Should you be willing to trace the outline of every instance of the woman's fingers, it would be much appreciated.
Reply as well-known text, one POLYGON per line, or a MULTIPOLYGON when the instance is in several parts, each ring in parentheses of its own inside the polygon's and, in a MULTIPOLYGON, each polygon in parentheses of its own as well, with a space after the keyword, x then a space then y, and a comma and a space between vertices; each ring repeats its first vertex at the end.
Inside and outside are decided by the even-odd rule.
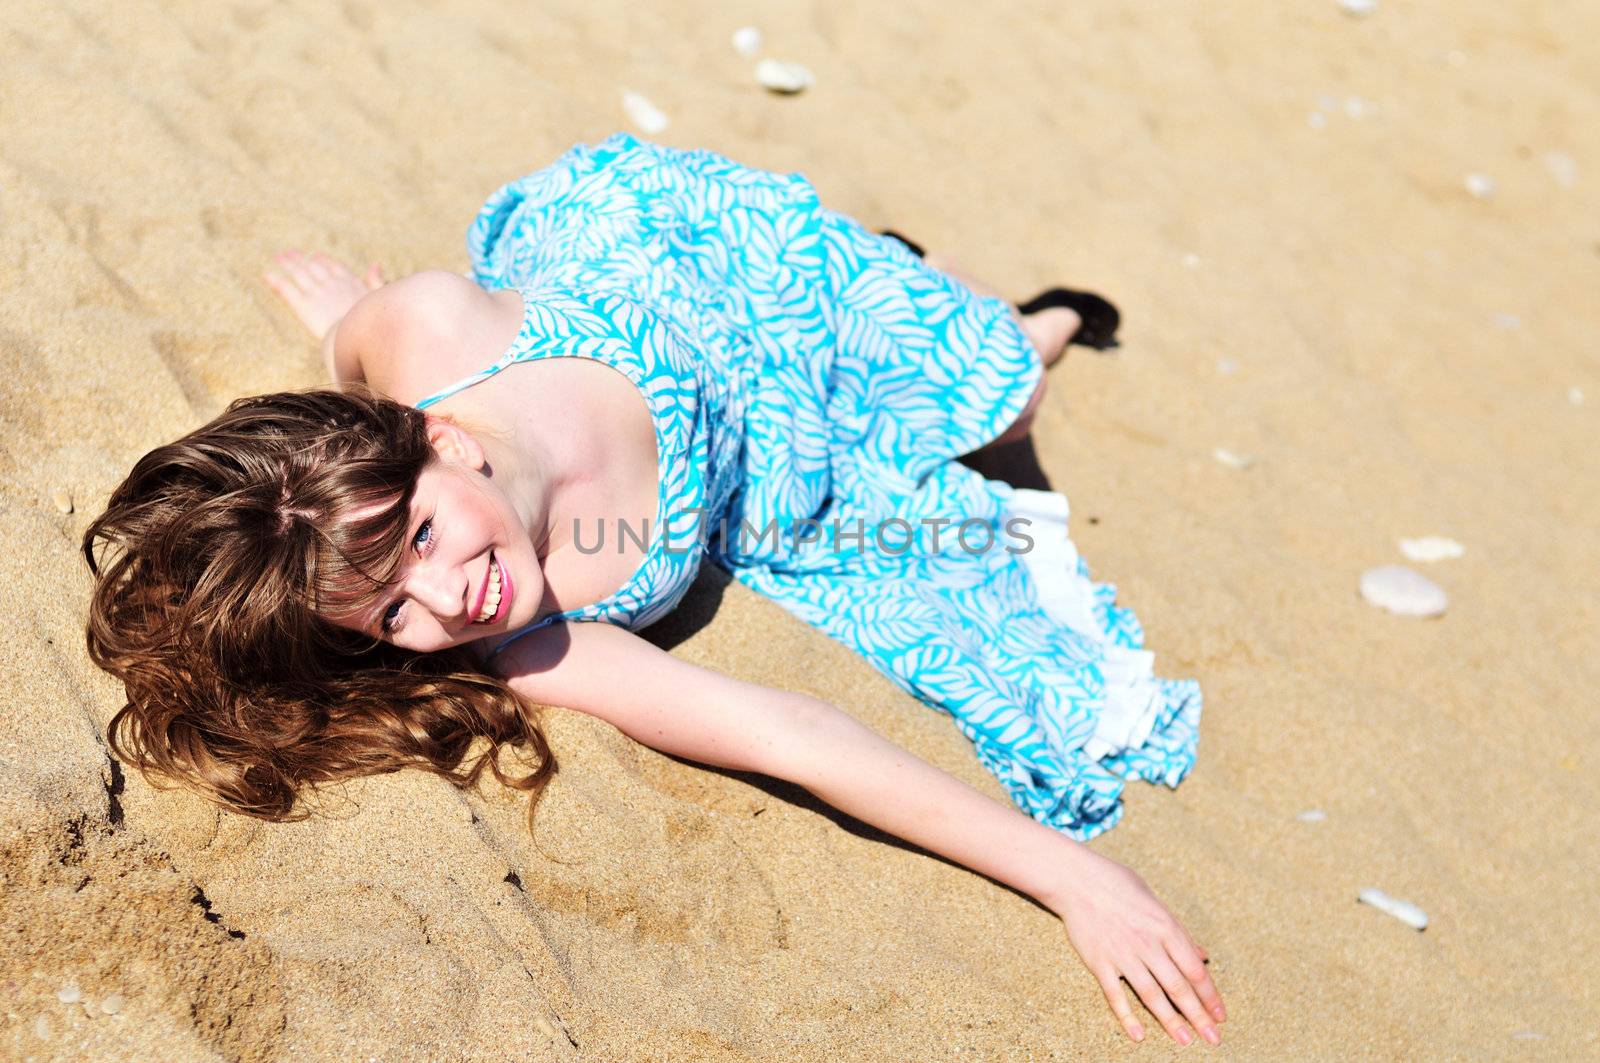
POLYGON ((1150 956, 1146 965, 1165 991, 1166 995, 1182 1014, 1194 1031, 1213 1045, 1220 1043, 1220 1036, 1211 1017, 1207 1013, 1189 980, 1164 951, 1150 956))
POLYGON ((279 272, 287 280, 287 289, 299 293, 306 293, 311 291, 317 283, 311 272, 309 261, 298 252, 290 250, 276 255, 274 261, 279 272))
POLYGON ((1206 1012, 1218 1022, 1226 1021, 1226 1010, 1219 993, 1204 965, 1207 955, 1204 950, 1189 939, 1167 943, 1167 951, 1179 971, 1193 990, 1206 1012))
POLYGON ((1173 1039, 1184 1046, 1192 1043, 1194 1035, 1174 1009, 1165 992, 1143 962, 1136 962, 1131 972, 1125 973, 1125 977, 1148 1009, 1173 1039))
POLYGON ((349 273, 347 267, 325 254, 319 252, 312 255, 307 263, 307 273, 315 284, 326 284, 341 273, 349 273))
POLYGON ((268 269, 263 275, 265 281, 269 287, 294 308, 298 308, 302 298, 302 290, 290 274, 280 269, 268 269))
POLYGON ((1094 972, 1096 977, 1111 1008, 1130 1038, 1136 1042, 1142 1042, 1146 1033, 1141 1024, 1135 1019, 1131 1006, 1123 989, 1120 977, 1113 968, 1094 972))

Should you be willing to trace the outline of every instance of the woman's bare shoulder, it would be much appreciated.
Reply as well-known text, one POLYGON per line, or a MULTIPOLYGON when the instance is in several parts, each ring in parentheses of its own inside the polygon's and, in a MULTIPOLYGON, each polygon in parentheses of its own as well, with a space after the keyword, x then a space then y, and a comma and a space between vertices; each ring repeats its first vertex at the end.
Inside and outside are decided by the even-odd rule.
POLYGON ((410 404, 490 365, 513 342, 522 322, 521 296, 513 291, 488 292, 461 274, 432 269, 394 281, 360 299, 339 324, 335 340, 337 361, 359 364, 361 376, 378 392, 410 404))

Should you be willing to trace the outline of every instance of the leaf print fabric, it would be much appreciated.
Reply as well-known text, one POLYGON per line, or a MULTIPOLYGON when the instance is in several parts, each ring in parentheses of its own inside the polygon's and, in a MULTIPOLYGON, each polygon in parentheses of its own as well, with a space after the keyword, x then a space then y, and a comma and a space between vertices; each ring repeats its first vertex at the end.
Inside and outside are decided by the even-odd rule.
POLYGON ((656 528, 669 521, 670 542, 657 535, 633 579, 612 598, 541 622, 611 622, 637 630, 677 605, 705 559, 857 651, 905 691, 950 715, 1019 807, 1041 821, 1084 840, 1116 824, 1126 778, 1176 785, 1194 764, 1201 700, 1197 683, 1157 679, 1134 614, 1114 604, 1115 588, 1093 583, 1066 533, 1066 498, 986 480, 954 459, 998 437, 1019 416, 1043 370, 1009 308, 929 268, 899 244, 822 207, 806 179, 747 168, 711 152, 670 150, 619 133, 596 146, 577 146, 548 168, 504 186, 488 200, 468 234, 475 278, 485 288, 518 288, 526 303, 522 330, 499 361, 418 405, 426 406, 520 362, 547 357, 588 357, 612 365, 640 387, 655 423, 661 482, 656 528))

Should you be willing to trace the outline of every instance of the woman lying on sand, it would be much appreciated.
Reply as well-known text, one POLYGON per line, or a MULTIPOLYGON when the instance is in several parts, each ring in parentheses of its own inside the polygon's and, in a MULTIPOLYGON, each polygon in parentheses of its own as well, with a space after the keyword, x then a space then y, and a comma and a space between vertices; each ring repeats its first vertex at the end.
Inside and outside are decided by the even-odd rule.
POLYGON ((1131 1038, 1144 1037, 1119 980, 1125 979, 1175 1040, 1217 1040, 1224 1009, 1198 946, 1138 876, 1079 843, 1115 823, 1126 777, 1176 784, 1193 762, 1200 698, 1194 683, 1156 680, 1135 619, 1088 577, 1065 532, 1066 500, 987 480, 955 459, 1027 433, 1044 377, 1081 325, 1073 311, 1053 305, 1024 316, 820 205, 807 181, 615 136, 496 192, 470 230, 474 278, 428 271, 386 285, 319 255, 283 254, 269 280, 323 345, 337 390, 243 398, 208 425, 143 457, 84 537, 98 579, 87 638, 95 661, 125 681, 129 701, 109 726, 118 756, 244 813, 273 820, 299 815, 316 785, 416 765, 467 786, 484 771, 537 795, 555 768, 530 702, 590 712, 649 746, 693 761, 790 780, 854 817, 1028 894, 1056 913, 1131 1038), (998 803, 886 741, 828 703, 699 669, 633 634, 676 606, 705 557, 862 654, 908 692, 951 715, 1026 815, 998 803), (501 744, 530 746, 540 767, 522 779, 502 772, 501 744))

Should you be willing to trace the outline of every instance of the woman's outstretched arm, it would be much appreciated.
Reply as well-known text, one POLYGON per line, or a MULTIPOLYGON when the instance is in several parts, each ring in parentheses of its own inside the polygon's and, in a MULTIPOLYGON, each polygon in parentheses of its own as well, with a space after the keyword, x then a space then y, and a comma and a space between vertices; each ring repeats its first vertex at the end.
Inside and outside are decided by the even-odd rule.
POLYGON ((890 743, 842 711, 815 698, 740 681, 690 664, 617 627, 600 623, 557 624, 520 639, 494 660, 495 669, 530 700, 577 709, 606 720, 635 739, 662 751, 716 766, 771 775, 798 784, 843 812, 1030 895, 1063 919, 1071 942, 1097 980, 1130 1038, 1144 1038, 1119 980, 1126 979, 1173 1038, 1187 1045, 1194 1037, 1184 1019, 1213 1044, 1226 1012, 1203 964, 1204 953, 1137 875, 890 743))

